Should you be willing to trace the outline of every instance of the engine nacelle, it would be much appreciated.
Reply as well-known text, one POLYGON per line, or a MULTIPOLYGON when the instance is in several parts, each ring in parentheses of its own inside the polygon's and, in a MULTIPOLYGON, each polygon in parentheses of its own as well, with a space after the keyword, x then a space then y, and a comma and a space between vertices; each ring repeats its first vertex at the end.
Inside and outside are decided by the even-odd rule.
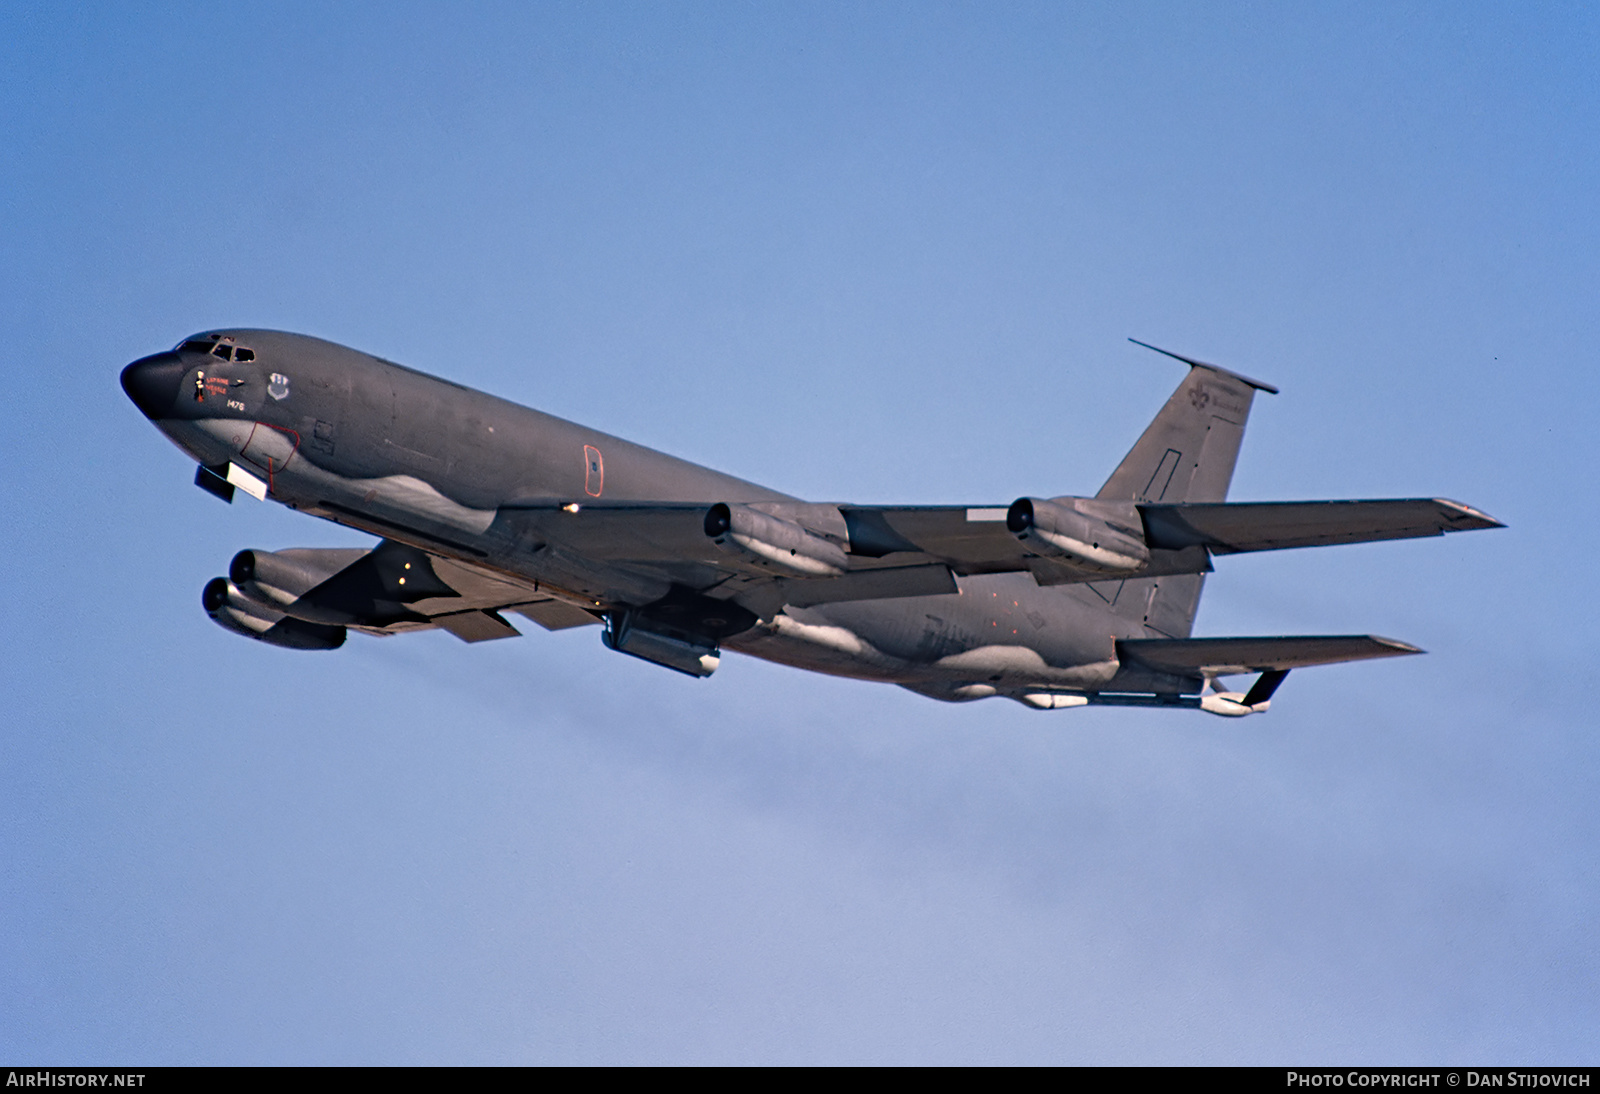
POLYGON ((1148 564, 1150 556, 1137 506, 1131 502, 1110 502, 1093 499, 1065 497, 1053 499, 1020 498, 1007 510, 1007 527, 1020 540, 1038 546, 1043 554, 1061 558, 1076 566, 1109 574, 1137 572, 1148 564))
POLYGON ((262 604, 312 622, 339 624, 353 621, 348 613, 329 612, 316 605, 297 603, 306 593, 368 554, 368 549, 296 549, 274 552, 244 549, 235 555, 229 567, 229 578, 247 596, 262 604))
POLYGON ((838 576, 848 569, 848 558, 844 549, 832 541, 811 532, 798 523, 764 513, 744 505, 719 503, 708 509, 704 523, 704 532, 718 544, 760 559, 776 567, 798 575, 814 577, 838 576))
POLYGON ((202 605, 210 617, 225 629, 247 637, 285 648, 326 650, 339 648, 344 643, 347 631, 344 627, 307 622, 287 615, 270 604, 251 596, 228 578, 218 577, 207 583, 202 592, 202 605))

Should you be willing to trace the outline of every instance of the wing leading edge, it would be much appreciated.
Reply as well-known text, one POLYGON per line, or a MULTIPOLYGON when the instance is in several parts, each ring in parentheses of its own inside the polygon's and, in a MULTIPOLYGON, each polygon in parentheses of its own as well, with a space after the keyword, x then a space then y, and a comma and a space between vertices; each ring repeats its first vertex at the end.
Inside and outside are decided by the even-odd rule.
MULTIPOLYGON (((1030 513, 1077 514, 1082 529, 1096 528, 1094 517, 1126 507, 1126 517, 1106 517, 1124 533, 1143 538, 1142 557, 1114 574, 1117 579, 1210 573, 1212 555, 1424 537, 1504 525, 1478 510, 1446 499, 1157 504, 1065 497, 1021 500, 1009 506, 875 506, 761 502, 751 505, 526 502, 503 508, 524 533, 572 557, 649 575, 670 585, 741 599, 764 615, 785 603, 804 606, 844 601, 934 595, 956 591, 953 576, 1029 571, 1041 586, 1104 580, 1108 569, 1083 563, 1083 553, 1101 545, 1078 543, 1079 552, 1053 550, 1049 538, 1022 535, 1007 517, 1026 502, 1030 513), (734 535, 713 535, 707 523, 732 509, 744 509, 767 528, 794 537, 793 543, 774 547, 734 535), (806 572, 783 560, 797 548, 823 559, 806 572)), ((1092 530, 1072 533, 1093 540, 1092 530)))
POLYGON ((1200 546, 1214 555, 1436 536, 1454 532, 1503 527, 1502 523, 1472 507, 1445 498, 1140 505, 1149 546, 1172 550, 1200 546))

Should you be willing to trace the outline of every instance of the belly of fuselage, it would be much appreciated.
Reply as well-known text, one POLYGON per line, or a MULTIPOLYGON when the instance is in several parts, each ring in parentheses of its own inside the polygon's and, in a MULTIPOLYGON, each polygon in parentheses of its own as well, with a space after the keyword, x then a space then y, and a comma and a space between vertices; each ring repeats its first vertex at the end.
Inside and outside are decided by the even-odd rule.
POLYGON ((1034 686, 1092 690, 1116 674, 1115 638, 1131 634, 1127 622, 1087 602, 1083 594, 1071 587, 1039 587, 1027 573, 959 578, 959 594, 830 604, 802 609, 790 608, 724 645, 756 657, 835 675, 900 683, 987 684, 1002 688, 1034 686))

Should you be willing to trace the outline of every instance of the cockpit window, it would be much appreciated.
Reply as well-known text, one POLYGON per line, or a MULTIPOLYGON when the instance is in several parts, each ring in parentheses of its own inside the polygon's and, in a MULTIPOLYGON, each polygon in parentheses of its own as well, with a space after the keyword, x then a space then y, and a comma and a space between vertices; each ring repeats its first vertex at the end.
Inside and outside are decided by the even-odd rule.
POLYGON ((214 336, 209 339, 192 339, 181 342, 177 348, 179 352, 191 352, 208 354, 224 361, 232 360, 242 362, 250 362, 256 359, 253 351, 247 348, 230 345, 231 339, 219 340, 214 336))

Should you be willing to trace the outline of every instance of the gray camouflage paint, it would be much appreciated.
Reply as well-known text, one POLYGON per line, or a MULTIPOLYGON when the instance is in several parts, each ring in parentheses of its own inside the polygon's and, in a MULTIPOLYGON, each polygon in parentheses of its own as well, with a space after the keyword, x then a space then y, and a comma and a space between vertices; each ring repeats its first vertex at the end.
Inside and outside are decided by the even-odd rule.
MULTIPOLYGON (((1023 548, 1005 528, 1003 507, 901 510, 803 503, 786 495, 357 351, 299 334, 243 329, 210 332, 128 366, 122 380, 129 395, 171 440, 205 467, 238 466, 265 482, 273 501, 386 538, 368 562, 368 585, 391 584, 352 625, 375 634, 439 625, 470 641, 516 634, 496 609, 511 609, 552 628, 632 614, 650 628, 700 633, 707 644, 814 671, 888 682, 946 700, 1083 694, 1092 700, 1196 704, 1205 672, 1130 659, 1118 640, 1187 639, 1210 560, 1201 538, 1153 555, 1147 577, 1101 579, 1023 548), (708 537, 704 513, 719 502, 793 520, 831 552, 850 551, 844 577, 802 577, 708 537), (189 345, 213 342, 254 356, 229 362, 189 345), (425 596, 413 566, 430 569, 432 594, 425 596)), ((1198 361, 1097 498, 1160 505, 1224 501, 1255 390, 1271 388, 1198 361)), ((349 552, 327 552, 324 568, 285 592, 253 578, 240 593, 280 610, 317 578, 352 583, 349 552)), ((1394 642, 1321 660, 1415 651, 1394 642)), ((223 625, 255 637, 279 615, 274 610, 245 629, 219 618, 223 625)), ((1476 522, 1395 534, 1426 534, 1496 523, 1474 512, 1476 522)), ((315 572, 318 551, 290 553, 315 572)))

